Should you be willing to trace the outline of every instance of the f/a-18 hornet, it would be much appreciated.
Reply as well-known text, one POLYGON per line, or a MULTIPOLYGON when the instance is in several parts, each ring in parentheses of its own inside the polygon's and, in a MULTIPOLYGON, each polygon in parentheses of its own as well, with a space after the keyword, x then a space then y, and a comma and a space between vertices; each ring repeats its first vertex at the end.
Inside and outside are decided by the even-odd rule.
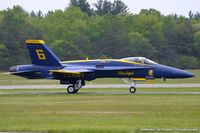
POLYGON ((32 63, 32 65, 20 65, 14 66, 10 68, 10 73, 14 75, 21 76, 30 79, 53 79, 60 80, 60 84, 70 84, 67 88, 67 93, 77 93, 80 88, 85 85, 85 81, 89 81, 94 80, 97 78, 118 78, 122 79, 126 82, 130 83, 130 87, 129 89, 130 93, 135 93, 136 89, 135 84, 136 81, 153 81, 157 78, 163 78, 164 80, 168 78, 185 78, 194 77, 194 75, 188 72, 176 68, 163 65, 159 64, 144 57, 131 57, 119 59, 108 59, 88 60, 88 58, 85 60, 65 61, 61 62, 51 49, 46 45, 44 41, 40 40, 27 40, 26 43, 29 50, 30 55, 32 63), (124 79, 125 78, 129 79, 129 81, 124 79))

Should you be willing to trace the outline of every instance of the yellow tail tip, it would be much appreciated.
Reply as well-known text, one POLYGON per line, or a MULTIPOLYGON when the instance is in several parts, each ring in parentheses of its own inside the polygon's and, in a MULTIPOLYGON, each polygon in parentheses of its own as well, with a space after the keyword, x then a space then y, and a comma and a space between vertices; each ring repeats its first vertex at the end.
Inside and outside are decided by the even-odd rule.
POLYGON ((46 43, 42 40, 26 40, 26 43, 30 43, 39 44, 46 43))

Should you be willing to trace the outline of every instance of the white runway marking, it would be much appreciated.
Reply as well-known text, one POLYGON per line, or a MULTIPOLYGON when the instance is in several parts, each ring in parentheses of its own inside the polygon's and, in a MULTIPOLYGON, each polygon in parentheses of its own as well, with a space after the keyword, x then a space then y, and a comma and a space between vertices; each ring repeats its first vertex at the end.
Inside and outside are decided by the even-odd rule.
MULTIPOLYGON (((67 85, 12 85, 10 86, 0 86, 0 89, 56 89, 54 88, 59 89, 67 88, 67 85)), ((177 88, 175 87, 179 88, 183 88, 188 87, 186 88, 193 87, 200 87, 200 84, 136 84, 136 87, 139 88, 177 88)), ((112 84, 110 85, 87 85, 82 88, 128 88, 131 86, 127 84, 112 84)))
MULTIPOLYGON (((60 89, 67 88, 67 85, 14 85, 10 86, 0 86, 0 89, 60 89)), ((137 84, 136 87, 141 88, 171 88, 178 87, 182 88, 187 87, 187 88, 192 87, 200 87, 200 84, 137 84)), ((123 84, 113 84, 109 85, 87 85, 82 88, 129 88, 130 86, 131 85, 123 84)), ((0 93, 0 95, 48 95, 63 94, 67 94, 69 93, 63 92, 53 93, 47 92, 37 93, 30 93, 26 92, 28 93, 0 93)), ((137 92, 134 94, 200 94, 200 92, 137 92)), ((126 92, 80 92, 76 94, 130 94, 132 93, 126 92)), ((134 95, 133 93, 132 95, 134 95)))
POLYGON ((141 94, 193 94, 197 95, 198 94, 199 96, 200 92, 137 92, 134 94, 132 94, 128 92, 80 92, 76 94, 69 94, 65 92, 52 93, 48 93, 47 91, 47 93, 43 92, 44 93, 0 93, 0 95, 50 95, 61 94, 72 95, 87 94, 105 94, 109 95, 116 94, 128 94, 132 95, 141 94))

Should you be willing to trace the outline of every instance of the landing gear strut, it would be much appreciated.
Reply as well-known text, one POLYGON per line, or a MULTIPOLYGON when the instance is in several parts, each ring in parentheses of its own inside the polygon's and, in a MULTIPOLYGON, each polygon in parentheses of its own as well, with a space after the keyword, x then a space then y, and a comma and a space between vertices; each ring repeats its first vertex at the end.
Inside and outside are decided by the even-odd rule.
POLYGON ((126 83, 130 84, 131 86, 129 89, 130 93, 132 93, 132 94, 136 92, 135 82, 131 80, 128 81, 124 79, 120 79, 126 83), (130 81, 130 82, 129 83, 129 81, 130 81))
POLYGON ((82 86, 81 82, 83 82, 81 80, 77 80, 77 82, 73 85, 68 86, 67 88, 67 92, 70 94, 74 94, 78 92, 78 91, 82 86))

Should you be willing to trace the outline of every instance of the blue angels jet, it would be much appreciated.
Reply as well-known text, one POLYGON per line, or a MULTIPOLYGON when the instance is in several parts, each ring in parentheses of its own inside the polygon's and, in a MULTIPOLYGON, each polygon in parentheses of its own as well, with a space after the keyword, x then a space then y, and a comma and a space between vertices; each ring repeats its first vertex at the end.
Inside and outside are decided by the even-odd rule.
POLYGON ((121 78, 126 82, 130 83, 131 87, 129 89, 130 93, 135 93, 136 89, 135 84, 136 81, 154 81, 155 78, 163 78, 164 80, 168 78, 185 78, 194 77, 194 75, 186 71, 171 67, 159 64, 144 57, 131 57, 120 59, 110 59, 88 60, 86 57, 86 60, 66 61, 61 62, 51 49, 46 45, 44 41, 40 40, 27 40, 26 43, 29 50, 30 55, 32 63, 32 65, 19 65, 10 67, 10 73, 14 75, 20 76, 31 79, 53 79, 60 80, 60 84, 70 84, 67 88, 67 93, 77 93, 80 88, 85 85, 85 81, 89 81, 93 80, 97 78, 121 78), (129 82, 123 78, 128 78, 130 82, 129 82))

